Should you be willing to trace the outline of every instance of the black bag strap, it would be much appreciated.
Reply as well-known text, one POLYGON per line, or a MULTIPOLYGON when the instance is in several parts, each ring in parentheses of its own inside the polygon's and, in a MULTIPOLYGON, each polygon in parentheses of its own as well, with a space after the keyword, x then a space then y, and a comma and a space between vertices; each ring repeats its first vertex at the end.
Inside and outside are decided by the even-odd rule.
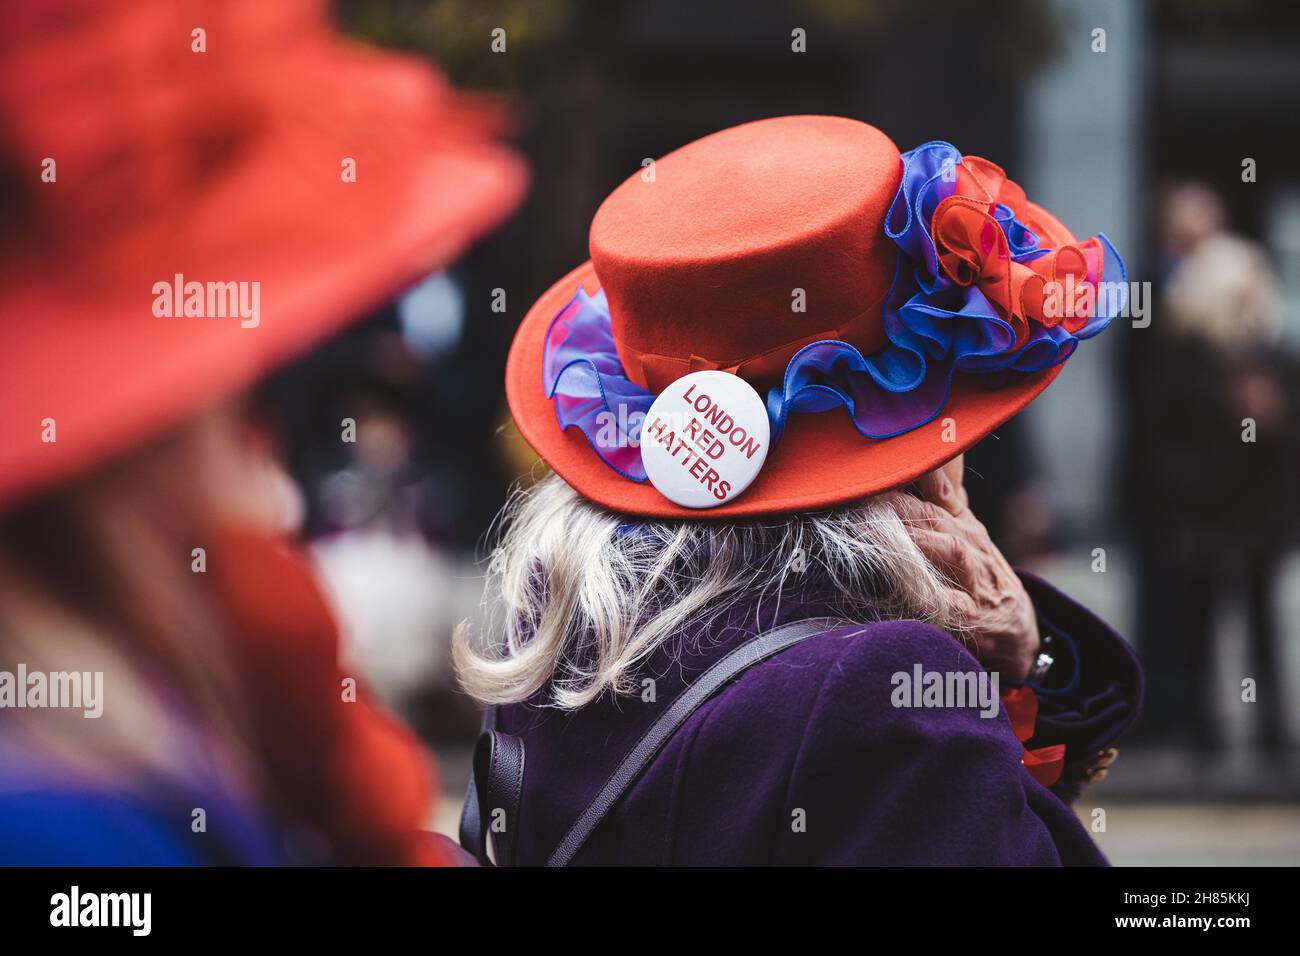
MULTIPOLYGON (((546 866, 564 866, 572 861, 601 822, 665 744, 695 710, 746 669, 803 640, 851 623, 833 618, 815 618, 789 623, 756 635, 721 657, 667 707, 627 754, 548 859, 546 866)), ((494 848, 502 866, 513 862, 514 839, 523 780, 524 754, 522 739, 496 730, 497 710, 492 706, 485 715, 484 730, 475 749, 474 768, 461 818, 460 833, 462 846, 487 866, 486 848, 488 824, 494 811, 504 812, 505 828, 494 836, 494 848)))
POLYGON ((488 830, 493 830, 493 847, 499 865, 512 865, 523 779, 525 754, 522 738, 497 730, 498 710, 494 704, 485 711, 482 731, 474 749, 471 773, 459 827, 460 844, 483 866, 493 865, 488 853, 488 830), (502 827, 493 827, 497 812, 501 814, 502 827))

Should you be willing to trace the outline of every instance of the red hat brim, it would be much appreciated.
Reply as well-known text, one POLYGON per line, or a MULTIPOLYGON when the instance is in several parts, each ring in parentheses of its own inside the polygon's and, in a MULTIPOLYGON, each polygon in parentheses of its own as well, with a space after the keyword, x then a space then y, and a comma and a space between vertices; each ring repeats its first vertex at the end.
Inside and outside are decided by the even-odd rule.
MULTIPOLYGON (((457 138, 434 130, 427 137, 413 128, 437 119, 412 107, 410 129, 379 128, 361 112, 343 113, 318 144, 293 131, 292 150, 268 135, 265 150, 247 157, 191 199, 182 235, 144 245, 122 276, 104 281, 88 253, 42 255, 33 264, 4 269, 1 329, 0 507, 86 471, 252 385, 276 366, 301 353, 454 258, 511 212, 525 193, 527 167, 513 151, 483 136, 457 138), (242 329, 237 318, 160 318, 153 314, 150 282, 170 280, 175 272, 197 281, 258 281, 261 293, 261 325, 242 329), (339 143, 354 143, 369 156, 353 184, 339 181, 339 143), (55 423, 55 441, 48 442, 47 419, 55 423), (314 166, 298 162, 303 156, 320 158, 314 166)), ((125 255, 109 245, 103 255, 125 255)))
POLYGON ((568 303, 581 283, 589 295, 599 290, 600 282, 590 261, 555 283, 525 315, 509 353, 506 375, 507 401, 522 436, 550 467, 585 498, 612 511, 645 517, 706 520, 827 509, 904 485, 957 456, 1021 410, 1049 385, 1064 366, 1058 365, 995 390, 960 375, 955 378, 949 400, 938 417, 924 426, 886 440, 869 440, 858 433, 842 410, 792 416, 779 445, 773 449, 754 483, 733 501, 712 509, 692 510, 672 503, 647 482, 639 483, 625 478, 601 461, 579 428, 560 429, 552 402, 545 396, 542 375, 545 336, 552 319, 568 303), (955 421, 955 441, 944 442, 945 419, 955 421))

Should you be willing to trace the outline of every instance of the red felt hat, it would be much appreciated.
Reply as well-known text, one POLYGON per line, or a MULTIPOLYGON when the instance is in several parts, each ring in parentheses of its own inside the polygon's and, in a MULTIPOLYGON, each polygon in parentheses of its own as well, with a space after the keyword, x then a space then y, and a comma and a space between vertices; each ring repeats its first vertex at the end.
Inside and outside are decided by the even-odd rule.
POLYGON ((454 93, 426 63, 347 42, 333 31, 319 0, 142 0, 120 5, 90 0, 5 4, 0 11, 0 125, 5 131, 3 174, 18 194, 0 227, 0 507, 112 456, 256 381, 263 373, 450 260, 509 213, 524 193, 527 176, 521 160, 493 140, 494 114, 454 93))
MULTIPOLYGON (((684 146, 630 177, 605 200, 592 221, 589 260, 552 286, 524 317, 509 355, 506 384, 510 408, 523 436, 545 461, 581 494, 608 509, 647 517, 713 519, 828 508, 905 484, 959 454, 1023 408, 1059 374, 1060 363, 1021 374, 996 389, 975 377, 956 373, 940 416, 887 439, 864 438, 842 407, 791 416, 753 484, 735 499, 703 511, 674 505, 649 482, 637 482, 606 462, 580 427, 562 427, 543 370, 552 323, 582 288, 590 296, 603 289, 618 363, 631 385, 657 394, 686 373, 710 369, 736 373, 762 393, 781 384, 790 359, 811 343, 834 339, 870 356, 889 345, 881 310, 895 277, 899 251, 884 227, 904 173, 899 150, 883 132, 861 122, 837 117, 795 116, 760 121, 725 130, 684 146), (792 310, 792 292, 804 295, 805 311, 792 310)), ((1032 203, 991 164, 969 157, 962 175, 993 193, 978 209, 977 231, 1005 202, 1046 247, 1076 249, 1081 245, 1059 221, 1032 203)), ((965 221, 935 218, 942 266, 959 273, 964 263, 943 240, 965 221)), ((1019 271, 1042 278, 1051 262, 1038 261, 1019 271)), ((1026 284, 1016 278, 1015 297, 1028 299, 1026 284)))

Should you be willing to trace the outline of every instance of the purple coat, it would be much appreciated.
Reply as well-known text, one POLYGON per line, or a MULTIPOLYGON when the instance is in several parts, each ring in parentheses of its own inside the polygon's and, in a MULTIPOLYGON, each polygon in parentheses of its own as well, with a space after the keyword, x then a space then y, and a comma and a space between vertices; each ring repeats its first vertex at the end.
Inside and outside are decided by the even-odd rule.
MULTIPOLYGON (((670 739, 593 834, 575 864, 718 865, 789 864, 865 864, 1077 865, 1107 862, 1068 806, 1084 770, 1135 719, 1142 694, 1141 669, 1127 644, 1091 613, 1030 574, 1022 574, 1045 634, 1053 634, 1058 658, 1043 686, 1035 688, 1041 706, 1032 745, 1066 744, 1066 772, 1052 791, 1038 784, 1022 766, 1022 746, 1003 711, 987 719, 975 708, 899 708, 890 703, 899 671, 981 672, 981 665, 948 633, 918 621, 884 621, 841 628, 806 639, 748 670, 696 710, 670 739)), ((813 586, 795 600, 739 608, 659 649, 637 678, 654 678, 654 702, 635 696, 602 699, 575 713, 525 703, 501 708, 500 729, 524 738, 526 760, 514 862, 541 865, 626 753, 686 685, 740 640, 787 621, 835 614, 813 586)))

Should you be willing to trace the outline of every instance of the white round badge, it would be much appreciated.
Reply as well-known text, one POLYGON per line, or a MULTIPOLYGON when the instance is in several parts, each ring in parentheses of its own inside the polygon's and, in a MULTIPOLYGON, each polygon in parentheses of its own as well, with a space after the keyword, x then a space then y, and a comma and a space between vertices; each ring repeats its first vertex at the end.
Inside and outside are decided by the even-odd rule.
POLYGON ((660 493, 673 502, 687 508, 712 508, 733 500, 750 485, 763 466, 769 447, 770 427, 764 403, 753 387, 735 374, 708 370, 687 374, 669 385, 653 402, 642 424, 640 443, 642 461, 649 480, 660 493))

